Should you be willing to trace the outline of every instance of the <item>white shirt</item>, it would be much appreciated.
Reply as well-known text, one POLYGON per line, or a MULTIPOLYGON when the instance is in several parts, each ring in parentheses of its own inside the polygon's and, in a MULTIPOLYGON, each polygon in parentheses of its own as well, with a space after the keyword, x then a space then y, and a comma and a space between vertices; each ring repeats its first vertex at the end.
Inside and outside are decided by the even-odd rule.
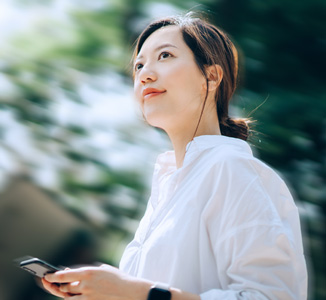
POLYGON ((307 275, 303 251, 298 211, 286 186, 282 180, 272 169, 254 157, 247 143, 239 139, 222 136, 201 136, 195 138, 189 145, 182 168, 177 169, 173 151, 159 155, 154 172, 151 195, 146 211, 133 240, 127 247, 121 259, 120 269, 134 276, 168 284, 173 287, 200 295, 202 300, 251 299, 307 299, 307 275))

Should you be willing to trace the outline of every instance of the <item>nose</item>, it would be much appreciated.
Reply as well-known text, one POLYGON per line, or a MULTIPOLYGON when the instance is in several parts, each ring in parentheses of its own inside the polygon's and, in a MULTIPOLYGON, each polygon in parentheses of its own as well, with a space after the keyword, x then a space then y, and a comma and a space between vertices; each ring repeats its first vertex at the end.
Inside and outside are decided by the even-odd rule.
POLYGON ((155 72, 153 70, 146 66, 144 66, 141 71, 140 78, 141 83, 144 84, 145 84, 149 82, 153 82, 157 80, 157 76, 155 72))

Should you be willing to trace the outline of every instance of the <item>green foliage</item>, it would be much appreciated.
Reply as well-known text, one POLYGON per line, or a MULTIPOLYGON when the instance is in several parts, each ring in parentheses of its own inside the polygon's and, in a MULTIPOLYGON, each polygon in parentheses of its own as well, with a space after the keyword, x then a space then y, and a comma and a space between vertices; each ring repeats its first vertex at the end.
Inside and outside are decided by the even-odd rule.
MULTIPOLYGON (((124 51, 128 44, 125 39, 123 19, 121 12, 130 8, 118 1, 114 4, 108 3, 101 9, 89 10, 83 7, 72 9, 65 20, 59 20, 46 16, 40 16, 33 26, 12 37, 3 46, 0 53, 0 71, 6 83, 10 88, 8 92, 0 94, 0 103, 2 111, 10 111, 15 123, 23 126, 31 140, 35 153, 40 152, 56 161, 58 182, 49 187, 51 191, 58 194, 58 199, 72 211, 105 229, 119 228, 120 232, 129 235, 133 232, 129 228, 117 225, 125 218, 139 218, 148 194, 143 174, 130 170, 124 171, 111 167, 98 152, 102 149, 94 149, 90 146, 84 147, 77 147, 73 144, 87 141, 94 132, 95 128, 88 128, 81 120, 79 124, 68 122, 62 125, 52 110, 63 102, 75 102, 87 108, 85 97, 80 91, 83 86, 90 86, 94 89, 104 89, 103 85, 95 83, 90 79, 90 75, 105 76, 110 69, 123 72, 130 55, 130 51, 124 51), (134 204, 127 208, 111 201, 115 194, 121 193, 120 198, 127 197, 126 188, 133 191, 134 204), (88 206, 92 201, 108 215, 101 223, 94 217, 88 215, 88 206), (80 176, 88 171, 90 165, 97 180, 91 181, 80 176)), ((27 175, 33 178, 39 167, 34 158, 23 156, 17 153, 27 175)), ((7 142, 8 136, 0 144, 11 152, 18 152, 7 142)), ((7 129, 6 124, 1 124, 0 130, 5 138, 7 129)), ((19 3, 27 7, 38 4, 34 3, 19 3)), ((51 2, 40 4, 49 6, 51 10, 51 2)), ((108 131, 108 135, 116 135, 108 131)))

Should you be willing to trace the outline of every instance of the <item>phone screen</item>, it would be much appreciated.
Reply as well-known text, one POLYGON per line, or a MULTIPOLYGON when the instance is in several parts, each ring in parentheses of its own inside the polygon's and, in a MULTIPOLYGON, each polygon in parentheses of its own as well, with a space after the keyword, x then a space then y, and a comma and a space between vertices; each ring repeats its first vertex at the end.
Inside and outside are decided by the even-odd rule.
POLYGON ((61 270, 61 269, 50 264, 44 261, 37 258, 33 258, 20 262, 20 267, 25 270, 32 274, 41 278, 45 276, 46 274, 55 272, 61 270))

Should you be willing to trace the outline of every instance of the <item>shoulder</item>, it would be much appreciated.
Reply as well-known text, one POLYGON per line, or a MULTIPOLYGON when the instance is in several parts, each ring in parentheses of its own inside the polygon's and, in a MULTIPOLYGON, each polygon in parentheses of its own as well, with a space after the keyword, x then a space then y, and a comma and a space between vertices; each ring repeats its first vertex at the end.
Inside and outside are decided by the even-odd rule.
POLYGON ((210 198, 219 205, 226 205, 235 208, 244 205, 254 211, 256 207, 262 206, 269 206, 283 208, 287 205, 289 209, 294 209, 294 202, 287 186, 284 181, 276 171, 265 163, 254 156, 248 143, 237 139, 223 139, 223 143, 219 143, 205 149, 200 150, 194 167, 197 170, 193 172, 199 175, 197 178, 202 178, 201 182, 207 192, 207 199, 210 198))
POLYGON ((263 195, 272 194, 274 198, 278 194, 284 194, 288 197, 291 197, 283 180, 278 173, 265 163, 254 156, 252 151, 248 143, 239 139, 222 136, 205 136, 194 139, 194 143, 187 159, 189 167, 187 170, 188 174, 196 178, 197 184, 202 184, 209 192, 221 194, 221 190, 240 197, 241 192, 243 196, 247 192, 263 195))
POLYGON ((222 143, 218 143, 200 151, 197 160, 197 165, 199 164, 205 166, 204 172, 211 173, 211 172, 218 173, 223 172, 229 176, 237 177, 246 175, 247 179, 252 176, 261 176, 265 177, 264 173, 270 173, 269 176, 278 176, 272 168, 262 161, 254 156, 251 148, 248 143, 242 140, 233 138, 225 138, 222 143))

